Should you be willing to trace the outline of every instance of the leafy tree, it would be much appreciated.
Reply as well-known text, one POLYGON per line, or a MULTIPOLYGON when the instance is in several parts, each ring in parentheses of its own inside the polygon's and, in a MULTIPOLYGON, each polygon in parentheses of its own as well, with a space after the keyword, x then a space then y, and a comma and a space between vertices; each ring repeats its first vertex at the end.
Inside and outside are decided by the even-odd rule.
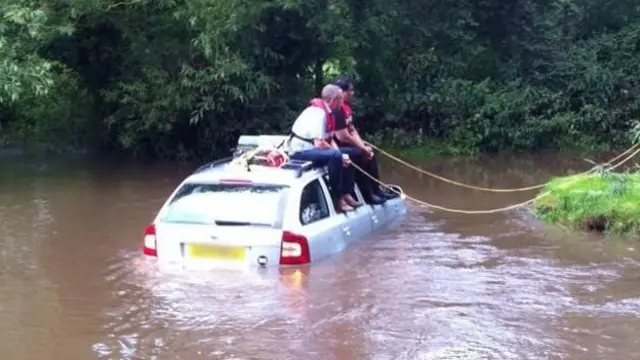
POLYGON ((632 0, 477 0, 366 1, 302 0, 89 0, 36 2, 23 0, 2 0, 0 31, 0 121, 11 137, 50 143, 53 147, 92 147, 167 158, 210 158, 230 147, 240 133, 286 133, 296 115, 322 86, 337 74, 349 74, 358 80, 356 109, 359 125, 372 139, 394 146, 416 146, 435 139, 452 145, 456 152, 509 151, 618 146, 627 140, 629 128, 638 116, 640 5, 632 0))

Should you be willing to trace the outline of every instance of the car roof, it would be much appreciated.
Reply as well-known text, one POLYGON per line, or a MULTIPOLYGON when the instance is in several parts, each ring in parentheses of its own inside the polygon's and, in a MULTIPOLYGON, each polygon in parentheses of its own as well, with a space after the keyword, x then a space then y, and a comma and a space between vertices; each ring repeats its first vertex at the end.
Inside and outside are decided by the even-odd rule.
POLYGON ((321 169, 315 168, 304 171, 302 171, 299 177, 297 169, 286 169, 252 165, 249 172, 246 168, 235 166, 225 166, 228 164, 224 163, 197 171, 186 179, 185 182, 190 183, 204 183, 217 182, 227 180, 235 180, 248 181, 256 183, 291 186, 297 183, 306 183, 309 178, 316 178, 320 176, 325 172, 321 169))
MULTIPOLYGON (((185 182, 216 182, 226 179, 249 181, 257 183, 291 186, 295 184, 302 184, 306 183, 311 179, 321 177, 325 172, 324 168, 313 167, 311 162, 303 161, 289 160, 283 167, 279 168, 255 165, 251 166, 250 171, 240 166, 226 166, 233 160, 233 156, 225 159, 218 160, 202 166, 186 179, 185 182)), ((244 134, 239 137, 234 153, 238 155, 246 151, 250 151, 257 148, 279 148, 284 145, 289 138, 289 135, 250 135, 244 134)))

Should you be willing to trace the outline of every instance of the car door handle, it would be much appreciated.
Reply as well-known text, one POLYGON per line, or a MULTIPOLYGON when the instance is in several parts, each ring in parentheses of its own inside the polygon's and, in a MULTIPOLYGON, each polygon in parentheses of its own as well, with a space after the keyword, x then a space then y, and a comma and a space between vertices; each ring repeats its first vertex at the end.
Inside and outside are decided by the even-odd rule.
POLYGON ((345 228, 344 226, 342 230, 348 235, 350 235, 350 229, 347 225, 345 228))
POLYGON ((378 221, 378 219, 376 215, 374 214, 372 214, 371 218, 374 223, 377 223, 378 221))

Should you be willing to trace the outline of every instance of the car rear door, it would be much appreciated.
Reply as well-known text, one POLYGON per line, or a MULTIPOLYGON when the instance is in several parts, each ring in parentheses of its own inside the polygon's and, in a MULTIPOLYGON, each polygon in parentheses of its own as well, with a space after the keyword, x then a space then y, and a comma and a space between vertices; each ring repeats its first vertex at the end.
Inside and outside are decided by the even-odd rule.
POLYGON ((352 234, 351 242, 356 241, 371 233, 373 229, 373 210, 370 205, 365 203, 361 191, 356 187, 356 197, 363 205, 360 206, 353 211, 348 212, 344 214, 347 221, 346 225, 352 234))
POLYGON ((298 204, 297 214, 298 218, 297 221, 300 225, 300 231, 308 240, 312 261, 316 261, 335 253, 342 251, 347 245, 352 235, 349 230, 345 225, 344 217, 337 215, 330 198, 328 189, 322 178, 318 177, 303 186, 298 204))
MULTIPOLYGON (((347 236, 345 240, 349 243, 353 242, 372 232, 373 227, 372 222, 372 210, 369 205, 364 204, 364 200, 356 184, 355 189, 356 189, 355 193, 356 197, 363 205, 352 211, 344 213, 336 213, 339 218, 341 218, 341 223, 343 223, 343 230, 347 236)), ((323 177, 323 182, 326 188, 330 190, 327 173, 323 177)), ((336 208, 336 206, 332 206, 332 210, 336 208)))

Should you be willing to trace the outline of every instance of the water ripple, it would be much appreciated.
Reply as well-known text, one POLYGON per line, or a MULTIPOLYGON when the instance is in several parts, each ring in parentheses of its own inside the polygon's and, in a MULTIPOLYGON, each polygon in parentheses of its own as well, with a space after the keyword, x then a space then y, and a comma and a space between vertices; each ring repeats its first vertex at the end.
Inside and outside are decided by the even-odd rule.
MULTIPOLYGON (((206 270, 159 265, 142 257, 138 248, 143 227, 181 176, 167 177, 174 170, 131 169, 115 174, 106 167, 99 172, 75 171, 72 178, 51 168, 10 191, 0 192, 0 313, 0 354, 9 359, 116 359, 120 360, 179 359, 443 359, 599 359, 616 360, 639 358, 640 300, 638 261, 631 244, 571 232, 536 222, 525 210, 482 217, 463 217, 411 206, 403 223, 351 246, 341 254, 308 267, 259 271, 206 270)), ((449 200, 467 208, 479 208, 472 203, 489 196, 451 191, 425 180, 434 202, 449 200)), ((414 191, 425 190, 416 183, 414 191)))

